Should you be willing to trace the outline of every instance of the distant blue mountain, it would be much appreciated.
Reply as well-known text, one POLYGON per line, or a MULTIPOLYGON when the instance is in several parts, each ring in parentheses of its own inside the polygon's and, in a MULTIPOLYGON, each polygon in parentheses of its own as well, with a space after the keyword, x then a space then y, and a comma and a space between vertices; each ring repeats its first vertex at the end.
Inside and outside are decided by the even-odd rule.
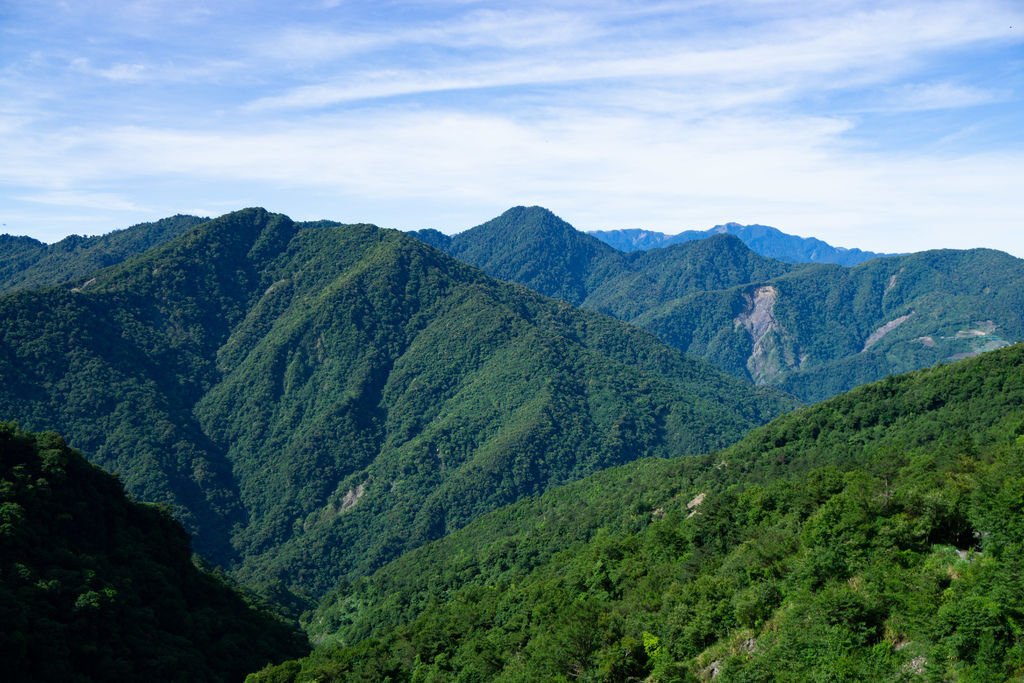
POLYGON ((731 234, 743 241, 751 250, 760 255, 791 263, 828 263, 846 266, 853 266, 874 258, 895 255, 835 247, 815 238, 805 238, 784 233, 774 227, 759 225, 742 225, 730 222, 704 231, 693 230, 674 235, 639 229, 626 229, 588 232, 619 251, 628 252, 652 249, 706 238, 719 234, 731 234))

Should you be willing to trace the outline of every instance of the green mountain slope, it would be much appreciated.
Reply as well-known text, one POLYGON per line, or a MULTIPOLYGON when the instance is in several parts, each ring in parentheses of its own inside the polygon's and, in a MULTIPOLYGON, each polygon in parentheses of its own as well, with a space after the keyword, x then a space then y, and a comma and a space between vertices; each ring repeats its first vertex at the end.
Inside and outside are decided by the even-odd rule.
POLYGON ((773 278, 792 272, 799 272, 801 268, 759 256, 747 248, 735 237, 724 235, 667 248, 635 253, 628 256, 629 270, 613 278, 606 278, 594 287, 582 305, 630 321, 654 307, 677 301, 681 298, 708 291, 716 291, 751 282, 773 278))
POLYGON ((499 279, 517 282, 543 294, 577 305, 582 304, 597 284, 624 271, 626 260, 622 254, 572 227, 549 211, 536 207, 514 207, 497 218, 451 238, 445 251, 499 279))
POLYGON ((88 237, 73 235, 51 245, 26 237, 14 237, 0 234, 0 292, 58 284, 81 279, 99 269, 119 263, 152 247, 174 239, 209 219, 183 215, 177 215, 154 222, 140 224, 100 236, 88 237))
POLYGON ((794 405, 787 396, 753 388, 699 361, 689 360, 642 331, 499 282, 403 234, 369 226, 303 225, 261 210, 245 210, 211 221, 180 238, 92 276, 85 286, 15 292, 0 299, 0 411, 33 428, 58 428, 102 465, 118 473, 138 499, 170 503, 194 533, 197 550, 234 571, 249 584, 285 600, 316 598, 346 574, 367 572, 410 548, 459 528, 488 510, 603 468, 646 456, 705 452, 734 441, 746 430, 794 405))
POLYGON ((759 383, 778 386, 806 401, 819 400, 882 377, 972 355, 1024 339, 1024 324, 1019 312, 1024 298, 1024 261, 990 250, 955 251, 941 250, 872 260, 852 268, 811 264, 787 264, 755 254, 729 233, 658 249, 622 254, 573 228, 543 209, 519 207, 484 225, 444 240, 433 240, 448 251, 493 275, 642 326, 676 348, 706 359, 737 376, 759 383))
POLYGON ((1024 321, 1019 313, 1024 302, 1024 261, 992 250, 951 251, 947 249, 877 260, 849 269, 833 266, 815 267, 736 288, 698 294, 650 309, 633 320, 675 347, 703 357, 737 375, 781 387, 810 402, 884 376, 974 355, 1024 338, 1024 321))
POLYGON ((515 207, 489 222, 450 237, 432 230, 417 231, 414 236, 500 279, 516 282, 548 296, 627 319, 654 305, 665 303, 694 292, 728 287, 789 272, 794 267, 755 255, 736 238, 725 236, 706 242, 697 242, 669 249, 629 254, 621 253, 589 235, 580 232, 548 210, 538 207, 515 207))
POLYGON ((251 607, 218 578, 193 566, 188 537, 180 525, 159 509, 129 502, 117 480, 86 462, 79 453, 70 450, 56 434, 32 434, 21 431, 9 423, 0 423, 0 622, 0 657, 5 681, 119 681, 132 680, 217 681, 240 680, 248 670, 306 652, 305 639, 275 618, 251 607))
POLYGON ((492 513, 442 540, 419 549, 333 594, 310 621, 322 644, 310 657, 262 671, 253 681, 332 680, 688 680, 748 681, 1015 680, 1024 674, 1024 565, 1024 345, 950 365, 891 378, 783 417, 711 457, 643 461, 607 471, 492 513))

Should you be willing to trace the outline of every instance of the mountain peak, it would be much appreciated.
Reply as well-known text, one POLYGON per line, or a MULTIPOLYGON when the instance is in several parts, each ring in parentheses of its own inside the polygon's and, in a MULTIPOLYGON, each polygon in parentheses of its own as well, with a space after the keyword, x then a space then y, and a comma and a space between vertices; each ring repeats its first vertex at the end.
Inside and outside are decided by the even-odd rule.
MULTIPOLYGON (((448 253, 501 279, 519 282, 543 294, 579 305, 587 296, 593 275, 609 261, 622 261, 623 255, 596 238, 579 231, 548 209, 537 206, 515 206, 492 220, 453 236, 445 249, 448 253)), ((430 234, 420 238, 430 243, 430 234)))
POLYGON ((556 214, 548 208, 537 205, 526 206, 522 205, 517 205, 503 212, 500 217, 523 216, 538 216, 553 217, 557 218, 556 214))
POLYGON ((570 224, 548 209, 540 206, 518 206, 508 209, 496 218, 461 234, 465 235, 470 232, 486 228, 499 229, 507 233, 524 233, 542 230, 545 236, 549 238, 557 233, 568 234, 581 234, 570 224))

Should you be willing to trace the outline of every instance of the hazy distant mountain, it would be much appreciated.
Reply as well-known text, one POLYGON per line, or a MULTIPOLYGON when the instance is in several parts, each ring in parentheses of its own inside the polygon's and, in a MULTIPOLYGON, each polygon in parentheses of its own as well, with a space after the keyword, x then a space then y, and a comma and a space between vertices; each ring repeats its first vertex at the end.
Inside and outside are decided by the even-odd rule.
POLYGON ((739 238, 752 250, 760 255, 791 263, 829 263, 847 266, 852 266, 874 258, 891 255, 832 246, 816 238, 805 238, 784 233, 775 228, 761 225, 742 225, 730 222, 704 231, 692 230, 673 235, 638 229, 592 231, 588 233, 621 251, 626 252, 659 248, 690 241, 703 239, 720 234, 731 234, 739 238))
MULTIPOLYGON (((993 250, 936 251, 870 260, 854 268, 828 264, 791 264, 757 255, 729 232, 656 249, 624 253, 573 227, 545 209, 517 207, 480 226, 436 242, 455 255, 497 277, 518 282, 547 295, 610 314, 648 329, 676 348, 707 359, 734 374, 759 383, 779 386, 805 400, 817 400, 886 376, 977 353, 1024 339, 1024 261, 993 250)), ((744 232, 748 237, 764 233, 752 229, 744 232)))
POLYGON ((794 266, 758 256, 733 237, 721 236, 706 243, 681 244, 671 249, 625 254, 576 228, 543 207, 515 207, 490 221, 450 237, 431 229, 411 233, 416 237, 500 279, 517 282, 543 294, 625 318, 638 311, 698 291, 717 289, 790 272, 794 266))

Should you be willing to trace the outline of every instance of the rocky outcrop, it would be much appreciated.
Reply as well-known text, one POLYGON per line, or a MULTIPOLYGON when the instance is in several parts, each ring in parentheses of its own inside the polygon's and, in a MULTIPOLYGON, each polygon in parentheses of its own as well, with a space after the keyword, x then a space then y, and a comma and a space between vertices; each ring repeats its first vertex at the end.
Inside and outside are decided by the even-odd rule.
POLYGON ((900 326, 914 315, 914 310, 909 313, 887 322, 875 330, 866 340, 861 353, 868 351, 873 346, 886 336, 890 332, 900 326))
POLYGON ((794 353, 784 345, 785 332, 775 316, 774 310, 779 296, 776 286, 766 285, 757 288, 749 297, 749 304, 747 310, 736 318, 734 323, 737 328, 743 327, 750 335, 752 342, 752 352, 746 363, 748 372, 752 380, 759 385, 772 383, 790 369, 797 367, 798 363, 794 353))

